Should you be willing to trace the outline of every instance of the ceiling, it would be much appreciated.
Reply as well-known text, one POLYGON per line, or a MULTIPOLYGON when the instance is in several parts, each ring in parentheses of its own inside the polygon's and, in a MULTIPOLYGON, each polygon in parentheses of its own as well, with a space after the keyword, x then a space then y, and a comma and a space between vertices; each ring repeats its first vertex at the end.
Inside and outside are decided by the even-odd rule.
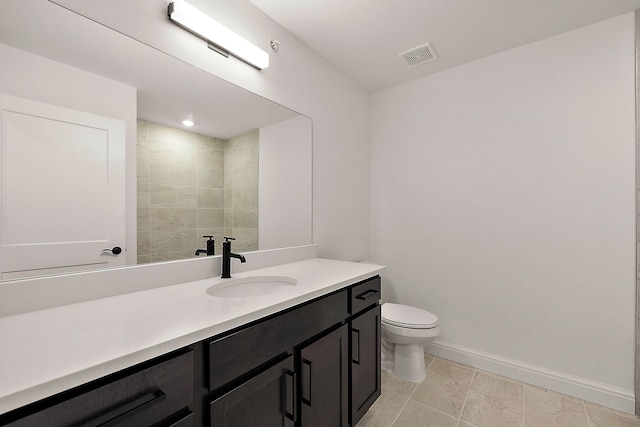
POLYGON ((640 7, 640 0, 303 0, 249 0, 326 59, 369 90, 373 91, 411 80, 506 50, 549 37, 632 11, 640 7), (430 42, 439 59, 410 67, 398 54, 430 42))

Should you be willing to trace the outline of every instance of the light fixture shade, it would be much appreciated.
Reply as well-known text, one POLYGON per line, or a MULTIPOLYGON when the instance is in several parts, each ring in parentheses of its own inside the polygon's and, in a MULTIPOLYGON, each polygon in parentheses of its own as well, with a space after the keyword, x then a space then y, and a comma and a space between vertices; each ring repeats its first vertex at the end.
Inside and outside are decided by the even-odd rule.
POLYGON ((269 54, 219 23, 209 16, 191 5, 182 0, 177 0, 169 3, 168 10, 169 19, 180 26, 206 40, 222 48, 230 54, 260 70, 267 68, 269 65, 269 54))

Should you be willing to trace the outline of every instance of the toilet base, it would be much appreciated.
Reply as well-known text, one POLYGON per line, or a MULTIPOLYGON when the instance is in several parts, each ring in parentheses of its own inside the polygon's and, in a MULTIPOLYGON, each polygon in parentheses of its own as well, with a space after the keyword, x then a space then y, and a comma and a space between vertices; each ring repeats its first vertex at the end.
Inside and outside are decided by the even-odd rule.
POLYGON ((395 344, 393 362, 393 371, 396 376, 411 382, 420 382, 424 380, 426 376, 426 374, 423 345, 419 344, 395 344))

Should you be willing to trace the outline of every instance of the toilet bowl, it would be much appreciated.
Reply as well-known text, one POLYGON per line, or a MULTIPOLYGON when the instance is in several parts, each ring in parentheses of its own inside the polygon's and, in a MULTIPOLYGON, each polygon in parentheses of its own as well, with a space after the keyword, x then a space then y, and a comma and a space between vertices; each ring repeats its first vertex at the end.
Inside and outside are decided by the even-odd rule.
POLYGON ((438 317, 425 310, 410 306, 385 302, 382 306, 381 324, 382 354, 382 364, 385 369, 392 370, 395 375, 403 379, 414 382, 420 382, 425 378, 424 345, 434 340, 439 335, 438 317))

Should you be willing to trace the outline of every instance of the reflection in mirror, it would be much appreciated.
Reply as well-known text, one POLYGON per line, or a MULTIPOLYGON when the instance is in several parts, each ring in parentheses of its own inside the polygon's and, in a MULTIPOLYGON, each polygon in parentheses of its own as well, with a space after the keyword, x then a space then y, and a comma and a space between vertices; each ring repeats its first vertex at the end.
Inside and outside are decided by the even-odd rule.
POLYGON ((258 221, 258 179, 259 133, 257 129, 225 140, 174 128, 146 121, 138 120, 138 263, 170 260, 193 257, 197 248, 207 249, 204 236, 213 236, 216 250, 215 254, 220 254, 223 236, 235 236, 234 250, 242 252, 259 250, 258 221))
MULTIPOLYGON (((121 216, 124 240, 112 241, 113 233, 103 232, 91 237, 92 248, 80 252, 91 252, 95 261, 74 260, 69 249, 53 251, 52 241, 35 257, 37 243, 21 246, 17 258, 32 260, 19 271, 4 271, 2 265, 3 251, 0 255, 0 272, 3 280, 38 275, 107 267, 105 260, 126 257, 126 264, 161 261, 194 257, 196 250, 206 248, 205 235, 214 235, 218 255, 222 236, 235 236, 234 251, 248 251, 311 244, 311 122, 308 118, 220 79, 208 73, 50 2, 12 0, 3 4, 3 12, 0 16, 0 93, 45 104, 54 108, 116 120, 126 129, 124 138, 123 173, 126 178, 119 197, 126 209, 121 216), (187 131, 180 122, 189 115, 196 124, 187 131), (44 260, 47 252, 59 254, 57 263, 44 260), (119 255, 101 250, 117 246, 125 250, 119 255)), ((1 230, 8 227, 4 209, 12 206, 0 191, 1 230)), ((10 246, 0 233, 0 252, 10 246)), ((83 219, 77 212, 68 212, 76 222, 83 219)), ((9 182, 2 169, 3 184, 9 182)), ((5 153, 2 162, 12 161, 5 153)), ((63 152, 56 151, 57 157, 64 157, 63 152)), ((112 222, 113 215, 104 214, 112 222)), ((97 203, 108 202, 97 198, 97 203)))

